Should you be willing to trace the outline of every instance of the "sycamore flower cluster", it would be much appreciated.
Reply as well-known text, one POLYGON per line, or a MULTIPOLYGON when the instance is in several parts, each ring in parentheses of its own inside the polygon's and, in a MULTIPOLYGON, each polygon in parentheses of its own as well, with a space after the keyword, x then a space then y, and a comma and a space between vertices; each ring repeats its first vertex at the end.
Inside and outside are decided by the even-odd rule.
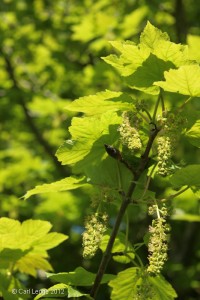
POLYGON ((107 214, 105 214, 101 215, 97 213, 95 214, 87 217, 85 224, 85 231, 83 234, 83 257, 89 259, 93 257, 98 249, 103 236, 107 228, 106 226, 107 220, 107 214))
POLYGON ((169 174, 171 165, 171 158, 173 154, 173 146, 172 139, 169 137, 171 136, 159 136, 157 140, 157 145, 158 157, 157 155, 158 163, 158 173, 163 176, 165 176, 169 174))
MULTIPOLYGON (((149 261, 149 265, 147 269, 148 272, 151 273, 155 274, 159 274, 162 269, 164 264, 167 259, 168 241, 168 235, 170 230, 169 226, 166 222, 166 218, 168 213, 166 208, 164 205, 163 207, 159 212, 159 216, 158 218, 153 220, 152 224, 149 228, 150 235, 150 239, 148 245, 149 256, 148 257, 149 261)), ((149 214, 153 214, 154 212, 158 212, 158 206, 156 205, 152 205, 154 206, 150 207, 149 214)))
POLYGON ((165 176, 170 174, 172 167, 172 160, 171 160, 175 150, 182 127, 184 125, 185 121, 182 116, 176 116, 172 114, 167 114, 166 117, 162 117, 158 118, 158 123, 161 127, 162 128, 160 136, 157 138, 158 166, 158 174, 165 176))
POLYGON ((123 144, 127 146, 129 150, 134 151, 140 150, 142 146, 142 145, 139 133, 137 129, 139 121, 139 120, 136 115, 133 112, 129 111, 125 111, 122 116, 123 120, 118 130, 119 130, 121 136, 121 140, 123 144))

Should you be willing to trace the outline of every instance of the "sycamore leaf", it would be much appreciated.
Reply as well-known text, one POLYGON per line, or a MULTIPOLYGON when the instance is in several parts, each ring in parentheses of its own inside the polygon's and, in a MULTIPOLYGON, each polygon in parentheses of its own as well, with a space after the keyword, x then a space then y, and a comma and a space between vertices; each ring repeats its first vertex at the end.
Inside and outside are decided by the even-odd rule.
POLYGON ((159 93, 160 89, 159 87, 154 85, 154 82, 159 80, 160 79, 164 78, 164 71, 168 70, 173 67, 172 63, 170 62, 166 62, 160 59, 156 56, 152 54, 150 54, 150 55, 138 69, 133 74, 126 78, 126 81, 131 88, 143 91, 144 92, 149 94, 156 95, 159 93))
POLYGON ((17 270, 18 270, 22 273, 24 273, 29 274, 35 277, 37 274, 37 270, 39 269, 47 271, 51 271, 53 270, 51 266, 47 260, 42 257, 38 254, 29 253, 27 254, 16 262, 14 269, 17 270))
POLYGON ((86 97, 81 97, 78 99, 74 101, 69 104, 65 108, 70 111, 81 112, 85 113, 85 115, 99 115, 108 111, 129 110, 134 107, 133 106, 133 99, 127 94, 128 95, 121 93, 123 92, 114 92, 107 90, 104 92, 100 92, 94 95, 84 96, 86 97))
POLYGON ((38 252, 38 249, 42 249, 47 250, 55 247, 67 239, 66 235, 60 233, 52 232, 50 233, 49 233, 43 237, 37 240, 33 245, 38 252))
POLYGON ((157 45, 153 51, 153 55, 154 54, 159 58, 165 61, 169 61, 172 62, 174 66, 179 67, 184 64, 189 64, 188 51, 188 46, 186 45, 176 44, 172 42, 168 41, 159 41, 157 45))
POLYGON ((16 231, 20 230, 21 226, 20 222, 17 220, 10 219, 5 217, 1 217, 3 218, 0 218, 0 235, 7 234, 8 234, 13 231, 14 232, 18 232, 16 231))
POLYGON ((165 79, 165 81, 159 81, 154 83, 154 85, 159 86, 162 88, 166 91, 183 94, 184 95, 188 95, 192 97, 200 97, 200 66, 196 64, 192 64, 194 65, 188 65, 182 66, 178 69, 174 70, 168 70, 170 71, 164 73, 165 79))
POLYGON ((154 276, 156 277, 150 276, 148 276, 148 281, 149 279, 150 284, 152 284, 152 288, 154 295, 155 295, 153 299, 158 300, 171 300, 177 298, 177 295, 175 291, 168 281, 167 282, 161 275, 159 276, 154 276))
MULTIPOLYGON (((93 273, 87 271, 81 267, 79 267, 74 270, 76 271, 65 273, 66 272, 54 274, 52 273, 47 273, 47 277, 54 281, 70 285, 77 286, 91 286, 94 282, 96 275, 97 274, 93 273)), ((102 283, 105 283, 114 278, 115 278, 115 275, 107 274, 106 274, 103 276, 102 283)))
POLYGON ((138 284, 140 281, 140 269, 138 268, 129 268, 124 271, 118 273, 117 277, 109 282, 109 286, 112 288, 111 299, 114 300, 131 300, 137 297, 137 288, 138 284))
POLYGON ((1 251, 0 252, 0 268, 9 269, 10 265, 13 264, 22 257, 30 251, 31 250, 24 250, 24 251, 20 249, 13 249, 5 248, 1 251))
POLYGON ((200 148, 200 120, 199 120, 186 132, 186 136, 191 144, 199 148, 200 148))
POLYGON ((123 76, 128 76, 132 74, 136 71, 138 67, 142 65, 142 64, 148 57, 150 53, 151 52, 147 49, 141 49, 136 45, 132 42, 128 41, 124 42, 116 41, 112 41, 111 44, 114 48, 121 52, 121 53, 120 57, 119 57, 115 55, 110 55, 106 57, 102 57, 103 60, 107 63, 111 65, 118 70, 119 73, 123 76))
POLYGON ((24 235, 36 238, 37 239, 38 239, 45 236, 50 230, 52 228, 52 224, 50 222, 41 220, 34 220, 30 219, 25 221, 21 224, 21 234, 24 235))
POLYGON ((93 117, 77 118, 73 118, 72 125, 69 129, 72 136, 72 141, 66 141, 58 150, 56 154, 58 158, 64 165, 66 164, 73 165, 79 161, 79 168, 87 167, 96 161, 99 161, 105 153, 104 144, 113 144, 114 140, 115 142, 119 136, 117 128, 121 122, 121 117, 114 112, 107 112, 99 118, 93 117))
POLYGON ((162 41, 168 41, 169 39, 169 37, 167 33, 163 33, 162 31, 155 27, 148 21, 146 26, 141 34, 140 39, 140 44, 145 47, 151 49, 149 50, 153 50, 157 46, 158 42, 162 41))
POLYGON ((191 186, 200 187, 200 175, 199 177, 200 171, 200 164, 192 164, 194 165, 189 165, 177 171, 172 175, 170 179, 170 183, 176 188, 181 188, 182 186, 186 186, 193 187, 191 186))
POLYGON ((133 267, 119 273, 115 279, 110 281, 108 285, 112 287, 111 300, 128 300, 137 299, 139 295, 142 296, 142 289, 147 290, 151 298, 155 300, 172 300, 177 297, 176 293, 169 283, 165 279, 160 276, 151 277, 147 274, 142 273, 141 269, 133 267), (139 291, 141 287, 141 292, 139 291))
POLYGON ((80 292, 80 291, 73 287, 69 286, 68 289, 68 298, 77 298, 85 296, 87 299, 92 299, 88 294, 80 292))
POLYGON ((87 183, 85 181, 85 177, 79 177, 81 178, 71 176, 58 181, 52 182, 54 183, 40 185, 35 187, 35 188, 30 190, 23 196, 25 200, 31 196, 36 194, 47 193, 59 192, 64 191, 76 189, 83 186, 87 185, 87 183))
POLYGON ((51 266, 46 259, 48 256, 46 250, 50 249, 56 246, 68 238, 63 234, 52 232, 53 233, 48 233, 52 226, 49 222, 40 220, 27 220, 22 223, 16 222, 12 222, 15 220, 10 220, 7 218, 0 218, 0 259, 4 258, 5 265, 7 261, 11 262, 15 262, 15 270, 18 270, 24 273, 30 274, 36 277, 37 269, 52 270, 51 266))

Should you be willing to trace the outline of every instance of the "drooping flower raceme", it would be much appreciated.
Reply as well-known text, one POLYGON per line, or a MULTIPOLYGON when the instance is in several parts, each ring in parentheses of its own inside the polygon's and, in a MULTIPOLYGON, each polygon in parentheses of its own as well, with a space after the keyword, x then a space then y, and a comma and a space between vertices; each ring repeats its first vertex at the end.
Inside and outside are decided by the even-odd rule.
POLYGON ((93 257, 98 249, 102 239, 103 235, 105 232, 107 228, 106 224, 107 222, 107 214, 99 215, 101 214, 96 213, 93 215, 88 216, 85 222, 85 231, 83 234, 83 257, 89 259, 93 257))
POLYGON ((142 146, 142 145, 139 133, 137 127, 138 123, 138 119, 136 115, 132 112, 131 111, 127 111, 122 114, 123 121, 118 130, 119 130, 121 138, 122 144, 126 145, 127 146, 129 150, 134 151, 140 150, 142 146))

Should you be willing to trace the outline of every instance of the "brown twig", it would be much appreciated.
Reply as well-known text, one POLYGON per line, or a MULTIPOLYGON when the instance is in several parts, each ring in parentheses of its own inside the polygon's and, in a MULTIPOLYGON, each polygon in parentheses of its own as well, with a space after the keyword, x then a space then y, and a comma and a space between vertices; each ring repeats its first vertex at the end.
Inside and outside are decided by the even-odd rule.
POLYGON ((128 191, 126 195, 122 193, 122 201, 121 206, 114 225, 112 232, 105 251, 100 264, 95 280, 94 284, 89 295, 95 299, 98 292, 99 287, 101 283, 102 278, 106 270, 109 261, 111 257, 111 253, 114 242, 120 226, 122 220, 126 210, 131 201, 131 197, 133 193, 137 183, 141 175, 147 166, 149 159, 149 155, 153 142, 159 131, 159 130, 155 125, 155 127, 150 133, 149 139, 144 153, 141 157, 139 165, 137 169, 136 170, 134 178, 129 187, 128 191))

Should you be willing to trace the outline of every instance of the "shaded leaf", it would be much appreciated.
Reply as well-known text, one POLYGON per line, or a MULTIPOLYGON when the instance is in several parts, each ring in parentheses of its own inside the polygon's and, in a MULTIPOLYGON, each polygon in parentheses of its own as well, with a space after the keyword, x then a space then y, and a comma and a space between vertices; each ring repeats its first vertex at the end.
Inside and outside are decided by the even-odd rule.
POLYGON ((139 90, 149 94, 156 95, 159 93, 160 89, 158 86, 155 86, 154 83, 155 82, 163 78, 164 78, 164 71, 168 70, 174 66, 171 62, 166 62, 160 59, 156 56, 154 54, 150 54, 150 55, 137 70, 133 74, 126 78, 126 81, 131 88, 139 90))
MULTIPOLYGON (((62 283, 67 284, 74 286, 91 286, 94 282, 94 280, 96 276, 96 274, 92 273, 87 271, 81 267, 78 267, 75 271, 66 273, 61 273, 55 274, 47 273, 47 277, 54 281, 62 283)), ((103 276, 102 283, 106 283, 107 282, 115 277, 115 275, 107 274, 106 274, 103 276)))
POLYGON ((191 144, 199 148, 200 148, 200 120, 199 120, 186 132, 186 136, 191 144))
POLYGON ((192 164, 194 165, 189 165, 177 171, 172 175, 170 179, 170 183, 176 188, 181 188, 181 187, 186 185, 190 187, 193 186, 200 187, 200 175, 199 177, 200 171, 200 165, 196 164, 192 164))

